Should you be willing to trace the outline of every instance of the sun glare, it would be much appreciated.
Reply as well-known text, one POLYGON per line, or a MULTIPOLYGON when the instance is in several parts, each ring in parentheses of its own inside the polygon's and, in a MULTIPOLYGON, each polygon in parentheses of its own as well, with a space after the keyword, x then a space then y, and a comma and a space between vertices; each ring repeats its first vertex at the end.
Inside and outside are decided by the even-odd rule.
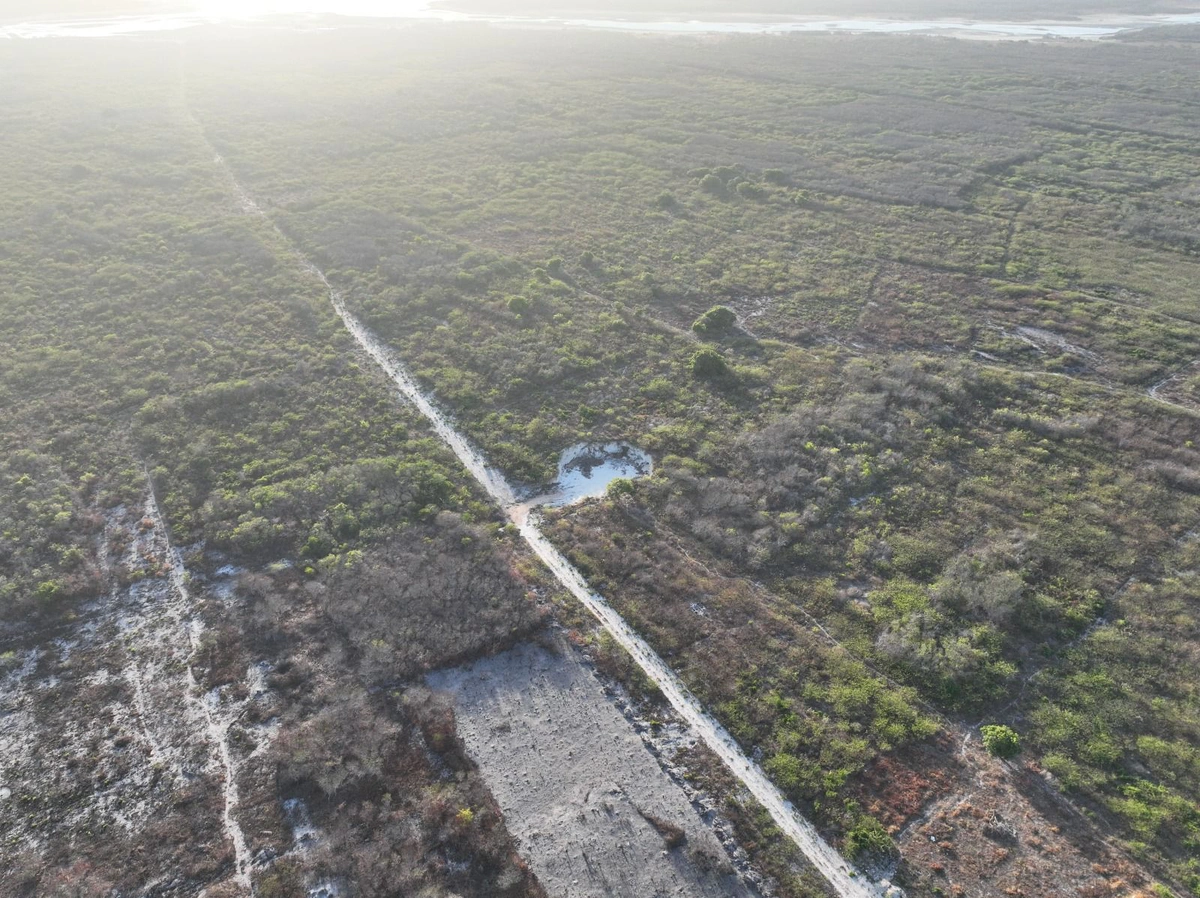
POLYGON ((226 19, 231 18, 249 18, 267 15, 333 13, 348 15, 389 17, 411 15, 429 7, 428 0, 265 0, 264 0, 199 0, 191 5, 197 13, 207 17, 226 19))

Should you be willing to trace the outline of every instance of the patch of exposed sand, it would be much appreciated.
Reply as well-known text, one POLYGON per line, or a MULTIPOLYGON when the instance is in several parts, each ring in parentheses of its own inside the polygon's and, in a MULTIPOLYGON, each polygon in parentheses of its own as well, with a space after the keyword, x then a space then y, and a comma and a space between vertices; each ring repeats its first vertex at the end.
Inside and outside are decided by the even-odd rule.
POLYGON ((433 673, 428 679, 429 687, 453 695, 459 733, 499 804, 530 865, 549 894, 569 898, 640 895, 745 898, 755 894, 733 868, 723 847, 678 784, 661 768, 634 729, 605 694, 600 683, 565 643, 557 654, 537 645, 526 644, 469 666, 433 673))

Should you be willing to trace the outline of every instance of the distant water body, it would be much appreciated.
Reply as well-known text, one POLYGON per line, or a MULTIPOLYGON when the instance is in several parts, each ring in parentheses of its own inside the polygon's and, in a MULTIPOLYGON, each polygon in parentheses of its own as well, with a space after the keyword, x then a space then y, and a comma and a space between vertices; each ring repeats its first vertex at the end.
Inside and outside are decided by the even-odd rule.
POLYGON ((1162 25, 1200 24, 1200 13, 1144 16, 1097 16, 1073 21, 1013 22, 954 19, 930 20, 775 18, 760 21, 600 19, 564 17, 503 16, 461 13, 432 6, 429 0, 250 0, 239 2, 215 0, 199 4, 196 12, 8 24, 0 26, 0 38, 19 39, 58 37, 119 37, 177 31, 207 25, 234 24, 328 24, 328 16, 359 19, 488 23, 513 27, 566 28, 668 34, 706 34, 723 33, 754 34, 831 33, 916 34, 981 39, 1102 39, 1126 30, 1162 25))

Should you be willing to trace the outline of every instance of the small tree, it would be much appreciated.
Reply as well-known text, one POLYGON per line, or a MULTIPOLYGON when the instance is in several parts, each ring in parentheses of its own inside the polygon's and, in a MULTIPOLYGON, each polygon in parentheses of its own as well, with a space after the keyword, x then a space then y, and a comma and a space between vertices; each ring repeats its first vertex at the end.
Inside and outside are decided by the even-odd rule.
POLYGON ((981 728, 981 732, 984 745, 988 752, 997 757, 1008 759, 1016 755, 1021 751, 1020 738, 1017 732, 1005 725, 986 725, 981 728))
POLYGON ((529 311, 531 306, 530 302, 524 295, 510 295, 506 302, 508 310, 519 317, 524 317, 529 311))

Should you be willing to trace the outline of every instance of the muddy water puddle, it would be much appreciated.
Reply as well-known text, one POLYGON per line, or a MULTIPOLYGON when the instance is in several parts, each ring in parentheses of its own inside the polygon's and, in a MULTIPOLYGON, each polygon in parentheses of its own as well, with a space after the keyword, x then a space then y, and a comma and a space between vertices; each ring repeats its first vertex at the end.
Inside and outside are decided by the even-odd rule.
POLYGON ((573 504, 588 498, 603 496, 610 485, 617 480, 644 477, 652 473, 653 465, 649 454, 626 442, 603 443, 579 443, 563 451, 559 460, 557 480, 550 491, 525 503, 529 507, 549 506, 558 507, 573 504))

